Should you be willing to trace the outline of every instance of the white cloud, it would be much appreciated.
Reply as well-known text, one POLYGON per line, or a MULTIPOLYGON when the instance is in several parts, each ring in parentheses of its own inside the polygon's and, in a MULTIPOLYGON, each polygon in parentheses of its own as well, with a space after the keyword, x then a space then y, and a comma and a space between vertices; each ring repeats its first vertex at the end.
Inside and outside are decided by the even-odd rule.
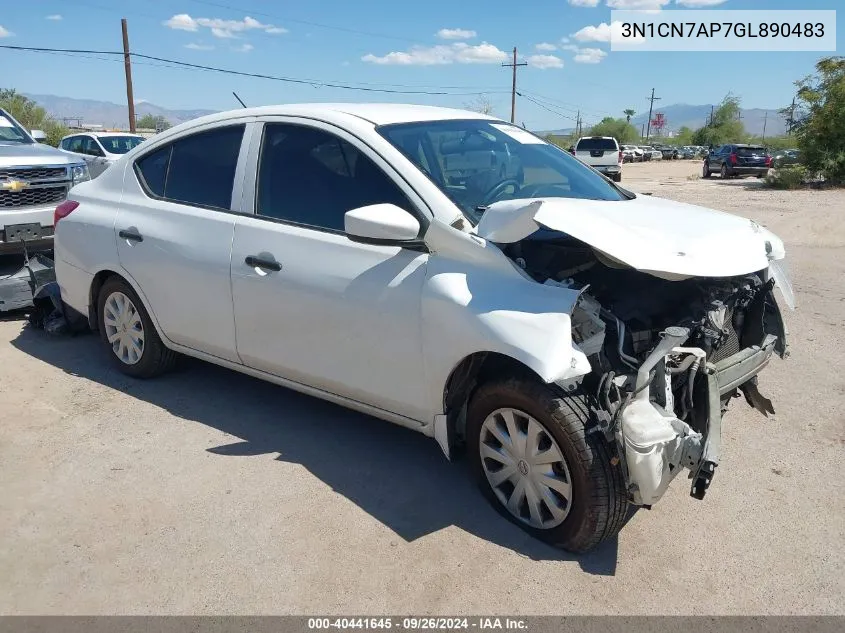
POLYGON ((245 43, 237 47, 232 48, 233 52, 245 53, 249 52, 254 49, 254 46, 248 43, 245 43))
POLYGON ((675 0, 676 4, 694 8, 714 6, 725 3, 728 0, 675 0))
POLYGON ((45 19, 53 21, 59 21, 63 19, 63 16, 59 14, 52 14, 46 16, 45 19))
POLYGON ((430 47, 416 46, 407 51, 391 52, 383 56, 368 54, 362 57, 362 61, 382 65, 445 65, 454 63, 469 64, 499 63, 507 59, 507 53, 486 42, 476 45, 470 45, 463 42, 458 42, 448 45, 438 45, 430 47))
POLYGON ((562 37, 560 41, 565 44, 569 43, 570 42, 570 38, 566 37, 562 37))
POLYGON ((543 42, 535 45, 535 49, 539 51, 551 52, 557 50, 557 46, 553 44, 545 42, 543 42))
MULTIPOLYGON (((622 23, 618 21, 608 24, 603 22, 596 26, 586 26, 572 35, 577 40, 583 42, 591 42, 610 43, 612 39, 617 42, 622 41, 622 23)), ((625 39, 626 43, 641 41, 645 39, 641 36, 633 36, 625 39)))
POLYGON ((228 39, 239 37, 242 33, 252 30, 262 31, 269 34, 279 34, 288 33, 287 29, 269 24, 264 24, 254 18, 247 16, 242 20, 229 20, 218 18, 194 18, 187 14, 176 14, 162 24, 172 29, 196 32, 201 27, 210 29, 212 35, 217 38, 228 39))
POLYGON ((669 3, 672 0, 607 0, 607 5, 612 9, 635 10, 658 10, 669 3))
POLYGON ((550 69, 563 68, 564 64, 563 60, 553 55, 532 55, 527 58, 527 61, 530 67, 541 69, 550 69))
POLYGON ((188 14, 176 14, 162 24, 172 29, 189 31, 193 32, 198 30, 197 22, 188 14))
POLYGON ((193 43, 186 44, 183 48, 200 51, 204 51, 213 50, 214 46, 198 43, 191 42, 193 43))
POLYGON ((14 35, 15 34, 11 32, 6 29, 1 25, 0 26, 0 38, 10 37, 14 35))
POLYGON ((580 50, 580 47, 576 45, 572 44, 565 44, 561 46, 561 50, 572 51, 576 52, 580 50))
POLYGON ((575 63, 598 64, 608 55, 605 51, 595 48, 584 48, 579 50, 574 59, 575 63))
POLYGON ((599 0, 568 0, 569 4, 574 6, 583 7, 593 7, 598 6, 599 0))
POLYGON ((457 28, 454 29, 442 28, 435 34, 438 38, 446 40, 460 40, 475 38, 477 35, 476 31, 457 28))

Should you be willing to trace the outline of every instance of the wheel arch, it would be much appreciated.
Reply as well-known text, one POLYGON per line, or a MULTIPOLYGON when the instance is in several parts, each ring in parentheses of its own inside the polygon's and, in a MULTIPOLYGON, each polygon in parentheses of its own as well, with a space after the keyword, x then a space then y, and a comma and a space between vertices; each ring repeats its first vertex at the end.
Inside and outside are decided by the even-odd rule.
POLYGON ((88 321, 90 329, 94 331, 99 331, 99 319, 98 308, 100 291, 108 279, 116 277, 129 284, 139 297, 157 332, 162 341, 170 347, 170 341, 163 332, 155 314, 147 298, 136 282, 125 271, 121 272, 107 268, 96 273, 93 277, 89 291, 88 312, 88 321))
POLYGON ((465 356, 452 369, 443 388, 443 411, 446 418, 448 438, 451 447, 463 442, 465 431, 465 418, 466 410, 474 392, 485 383, 505 377, 519 378, 540 384, 547 384, 535 370, 523 362, 504 353, 492 351, 478 351, 465 356))

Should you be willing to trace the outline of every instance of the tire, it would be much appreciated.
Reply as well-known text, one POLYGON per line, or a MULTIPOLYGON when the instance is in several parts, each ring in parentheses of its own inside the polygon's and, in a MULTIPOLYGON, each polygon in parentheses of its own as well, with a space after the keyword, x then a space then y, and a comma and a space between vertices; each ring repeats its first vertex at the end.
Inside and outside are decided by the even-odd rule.
POLYGON ((112 361, 122 373, 138 378, 151 378, 165 373, 174 366, 177 354, 163 344, 143 304, 132 287, 120 277, 115 276, 108 279, 99 291, 97 304, 99 329, 102 340, 109 348, 112 361), (109 336, 119 336, 113 342, 109 342, 109 336), (123 313, 127 320, 121 323, 120 317, 123 313), (125 333, 121 336, 120 329, 125 333))
POLYGON ((711 172, 709 166, 709 164, 706 160, 703 164, 702 178, 707 179, 711 178, 711 172))
POLYGON ((728 179, 730 176, 726 165, 724 163, 721 167, 720 171, 720 175, 721 179, 728 179))
POLYGON ((621 466, 612 464, 613 450, 601 435, 587 432, 590 422, 590 410, 583 395, 560 396, 547 386, 527 379, 513 378, 482 385, 473 396, 468 410, 467 437, 470 465, 483 495, 501 514, 533 536, 552 545, 577 553, 589 551, 605 540, 616 535, 625 522, 628 505, 621 466), (528 458, 500 469, 514 472, 494 488, 488 479, 488 472, 494 477, 498 471, 492 472, 500 463, 489 457, 482 458, 481 449, 503 455, 509 452, 501 442, 497 449, 491 429, 508 429, 504 415, 510 416, 520 436, 520 426, 524 426, 526 435, 537 423, 542 431, 535 434, 538 439, 537 449, 546 444, 539 454, 557 448, 564 459, 558 462, 528 465, 528 458), (536 502, 532 513, 527 497, 517 507, 518 516, 506 508, 504 497, 515 499, 516 486, 537 480, 552 481, 560 488, 560 481, 569 481, 570 500, 558 492, 549 496, 541 485, 529 484, 536 502), (555 506, 556 514, 552 512, 549 497, 555 506))
POLYGON ((622 181, 622 175, 621 173, 612 176, 612 180, 617 183, 622 181))

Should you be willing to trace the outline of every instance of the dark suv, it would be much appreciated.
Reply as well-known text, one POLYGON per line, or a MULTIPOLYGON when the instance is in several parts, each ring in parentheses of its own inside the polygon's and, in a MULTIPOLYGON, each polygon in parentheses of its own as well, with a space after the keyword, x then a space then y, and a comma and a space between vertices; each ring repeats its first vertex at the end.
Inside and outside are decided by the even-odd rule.
POLYGON ((772 162, 772 158, 764 147, 744 144, 726 144, 712 149, 705 158, 703 165, 703 178, 709 178, 713 172, 719 172, 722 179, 743 176, 756 176, 761 179, 767 174, 772 162))

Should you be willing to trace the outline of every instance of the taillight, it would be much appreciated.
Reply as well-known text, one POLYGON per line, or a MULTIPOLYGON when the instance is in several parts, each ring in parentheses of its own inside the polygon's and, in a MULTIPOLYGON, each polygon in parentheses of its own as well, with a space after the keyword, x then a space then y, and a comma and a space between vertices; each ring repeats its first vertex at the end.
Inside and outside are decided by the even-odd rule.
POLYGON ((766 156, 766 161, 765 163, 767 167, 771 167, 772 163, 772 159, 773 160, 771 156, 766 156))
POLYGON ((66 200, 57 206, 54 212, 54 227, 56 226, 59 220, 65 218, 79 206, 79 202, 70 200, 66 200))
POLYGON ((736 165, 737 163, 737 156, 735 153, 731 153, 729 157, 730 162, 732 165, 736 165))

